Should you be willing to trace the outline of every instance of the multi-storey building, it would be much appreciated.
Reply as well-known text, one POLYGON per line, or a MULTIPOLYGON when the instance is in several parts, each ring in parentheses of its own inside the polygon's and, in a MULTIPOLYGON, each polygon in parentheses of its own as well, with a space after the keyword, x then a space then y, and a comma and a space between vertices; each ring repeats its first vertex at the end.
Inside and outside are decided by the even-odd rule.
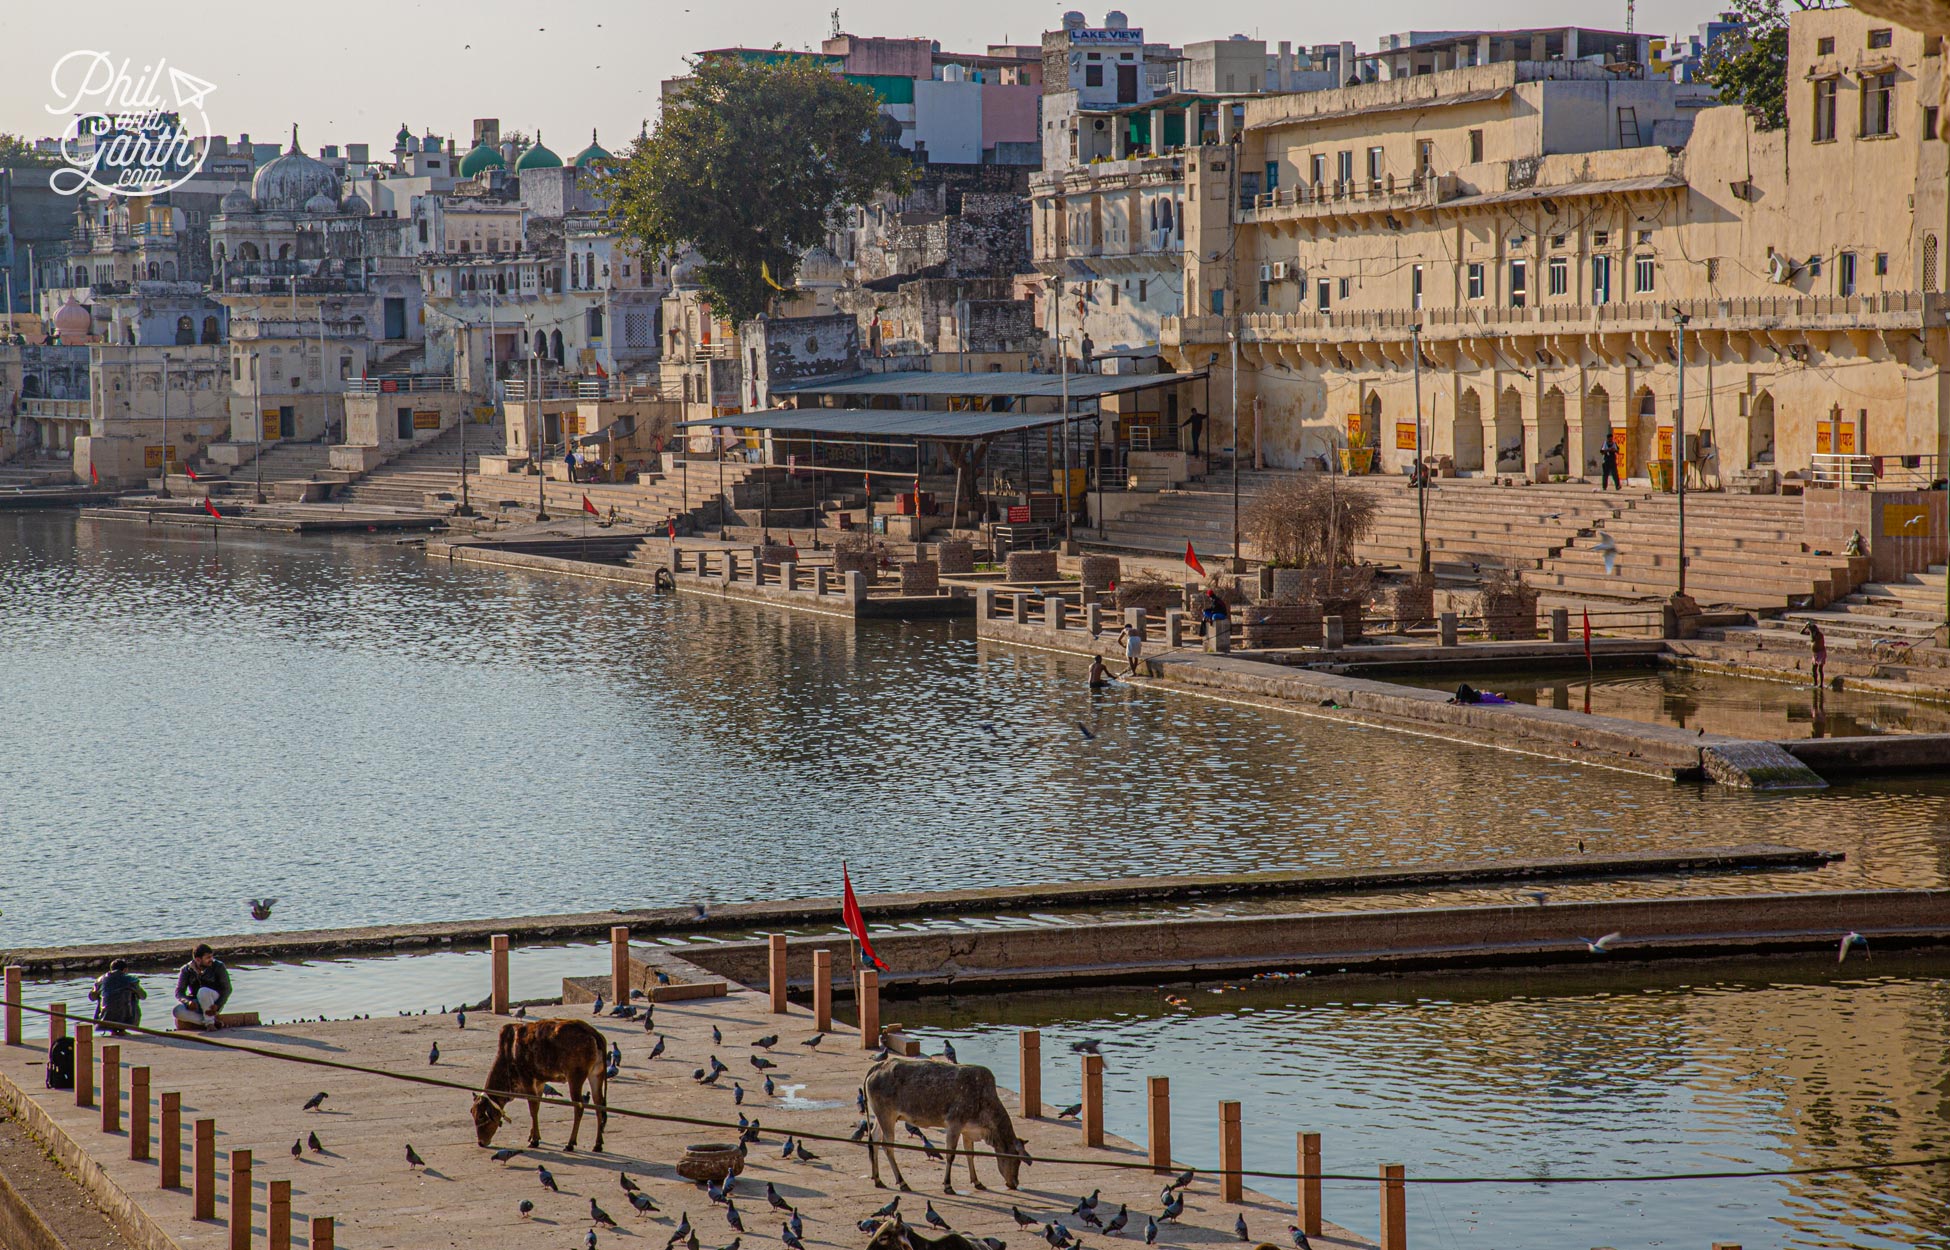
POLYGON ((1404 471, 1417 443, 1463 472, 1592 475, 1607 436, 1624 447, 1628 474, 1671 455, 1684 359, 1688 438, 1681 452, 1707 481, 1807 471, 1817 455, 1858 453, 1937 476, 1944 450, 1946 146, 1937 142, 1941 43, 1842 8, 1793 15, 1787 129, 1764 132, 1738 107, 1692 108, 1682 89, 1616 60, 1503 61, 1246 104, 1237 143, 1206 144, 1183 154, 1185 315, 1164 323, 1164 348, 1180 364, 1218 369, 1212 391, 1224 425, 1235 349, 1243 446, 1282 466, 1327 459, 1353 435, 1378 446, 1386 469, 1404 471))

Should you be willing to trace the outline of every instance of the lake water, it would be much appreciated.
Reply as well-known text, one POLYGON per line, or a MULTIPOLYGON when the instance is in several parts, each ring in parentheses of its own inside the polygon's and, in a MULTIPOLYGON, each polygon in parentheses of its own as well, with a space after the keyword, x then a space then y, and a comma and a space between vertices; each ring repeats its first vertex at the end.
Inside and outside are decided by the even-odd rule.
MULTIPOLYGON (((1817 873, 1714 880, 1710 889, 1944 885, 1950 780, 1911 779, 1776 796, 1694 787, 1125 686, 1092 696, 1074 660, 978 644, 965 624, 851 624, 613 586, 436 562, 393 542, 243 538, 94 524, 63 513, 0 515, 0 947, 233 932, 249 926, 245 899, 275 894, 277 929, 834 894, 843 858, 863 891, 1244 869, 1380 865, 1514 855, 1772 841, 1847 851, 1849 862, 1817 873)), ((1249 1165, 1286 1166, 1295 1127, 1327 1131, 1329 1166, 1365 1173, 1385 1157, 1424 1172, 1630 1169, 1919 1149, 1944 1137, 1940 1100, 1950 1016, 1937 965, 1882 958, 1832 974, 1814 964, 1743 976, 1633 968, 1580 982, 1542 976, 1268 986, 1194 998, 1193 1015, 1164 1009, 1160 994, 1030 996, 899 1009, 960 1030, 963 1054, 1015 1073, 1003 1027, 1028 1022, 1110 1038, 1113 1129, 1138 1137, 1133 1090, 1146 1069, 1173 1074, 1185 1157, 1206 1157, 1211 1102, 1248 1093, 1249 1165)), ((1902 1175, 1882 1182, 1733 1182, 1667 1187, 1413 1192, 1416 1243, 1544 1250, 1569 1245, 1944 1246, 1943 1174, 1902 1175)), ((250 970, 251 1003, 275 1017, 435 1007, 486 994, 480 955, 460 953, 250 970)), ((554 994, 562 974, 602 971, 601 950, 567 946, 518 954, 517 993, 554 994)), ((1373 1232, 1372 1189, 1335 1198, 1334 1216, 1373 1232)), ((1566 891, 1698 891, 1710 883, 1652 881, 1566 891)), ((76 996, 73 982, 33 986, 35 1001, 76 996)))

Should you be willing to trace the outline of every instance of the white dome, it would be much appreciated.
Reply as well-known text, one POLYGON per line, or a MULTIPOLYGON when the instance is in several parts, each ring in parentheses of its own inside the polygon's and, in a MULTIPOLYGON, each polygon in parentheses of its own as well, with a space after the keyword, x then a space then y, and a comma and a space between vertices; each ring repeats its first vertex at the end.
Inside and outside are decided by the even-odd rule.
POLYGON ((221 200, 221 212, 225 214, 241 214, 253 211, 253 201, 251 195, 239 186, 226 193, 221 200))
POLYGON ((329 166, 302 153, 297 146, 297 133, 295 125, 290 148, 258 170, 253 180, 252 195, 265 212, 295 212, 303 210, 313 197, 323 195, 335 204, 339 177, 329 166))
POLYGON ((371 211, 369 203, 361 196, 355 192, 346 196, 339 206, 339 211, 350 215, 363 216, 369 215, 371 211))
POLYGON ((800 279, 819 281, 833 281, 841 279, 844 273, 844 266, 836 256, 822 245, 814 245, 802 254, 799 272, 800 279))
POLYGON ((304 207, 307 212, 315 214, 329 214, 336 211, 337 206, 332 197, 328 194, 321 192, 307 200, 304 207))

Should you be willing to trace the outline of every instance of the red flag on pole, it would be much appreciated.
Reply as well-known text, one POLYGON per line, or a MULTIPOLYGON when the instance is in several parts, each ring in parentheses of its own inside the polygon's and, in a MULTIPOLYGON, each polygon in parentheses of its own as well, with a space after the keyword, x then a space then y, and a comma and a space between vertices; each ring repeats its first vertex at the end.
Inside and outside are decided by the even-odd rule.
POLYGON ((220 519, 221 515, 211 502, 210 498, 206 496, 203 501, 204 509, 214 518, 220 519))
POLYGON ((99 474, 95 465, 91 461, 90 466, 90 472, 91 482, 96 485, 99 485, 99 474))
POLYGON ((592 515, 601 516, 598 510, 585 493, 582 498, 582 505, 584 511, 592 515))
POLYGON ((1184 560, 1187 565, 1201 577, 1208 576, 1198 560, 1190 540, 1187 540, 1184 560))
POLYGON ((863 958, 877 969, 886 970, 887 966, 876 954, 868 938, 864 919, 854 892, 846 866, 843 861, 843 880, 844 884, 843 917, 844 924, 860 946, 863 958))
POLYGON ((673 541, 676 537, 676 528, 674 520, 667 523, 668 537, 673 541))
POLYGON ((186 465, 185 467, 185 471, 190 480, 193 481, 199 480, 194 470, 186 465))
POLYGON ((1584 653, 1589 668, 1592 664, 1592 652, 1591 645, 1592 633, 1588 607, 1584 607, 1582 615, 1582 625, 1584 653))

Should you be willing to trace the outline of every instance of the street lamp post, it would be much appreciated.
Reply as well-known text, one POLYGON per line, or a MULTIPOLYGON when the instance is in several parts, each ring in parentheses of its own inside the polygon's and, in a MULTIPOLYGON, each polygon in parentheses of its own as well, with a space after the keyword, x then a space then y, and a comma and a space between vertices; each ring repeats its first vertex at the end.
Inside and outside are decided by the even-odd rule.
POLYGON ((545 498, 546 466, 544 441, 545 422, 540 401, 542 352, 538 349, 533 352, 530 364, 533 379, 529 391, 529 400, 534 409, 535 431, 534 444, 535 448, 538 484, 537 522, 547 522, 550 518, 546 511, 545 498))
MULTIPOLYGON (((263 452, 261 396, 259 377, 259 353, 253 350, 250 354, 253 399, 252 422, 255 450, 253 461, 255 477, 255 502, 261 506, 265 502, 262 474, 262 456, 263 452)), ((164 458, 167 459, 167 448, 165 443, 164 458)))
POLYGON ((1243 572, 1244 566, 1241 543, 1239 461, 1239 345, 1237 330, 1227 332, 1230 343, 1230 380, 1232 419, 1231 459, 1232 497, 1232 560, 1234 572, 1243 572))
POLYGON ((1425 461, 1422 427, 1422 408, 1419 335, 1420 324, 1411 324, 1411 346, 1413 362, 1416 424, 1415 439, 1419 558, 1418 571, 1425 576, 1431 572, 1431 559, 1427 536, 1426 511, 1427 469, 1425 461))
POLYGON ((1687 560, 1686 537, 1685 428, 1686 332, 1690 316, 1674 308, 1674 315, 1677 337, 1678 379, 1673 452, 1672 461, 1677 502, 1677 534, 1678 552, 1677 575, 1677 595, 1685 596, 1687 560))
POLYGON ((160 498, 169 498, 168 477, 170 458, 168 436, 168 406, 169 382, 168 374, 169 354, 165 348, 161 353, 162 371, 161 457, 162 465, 160 498))

